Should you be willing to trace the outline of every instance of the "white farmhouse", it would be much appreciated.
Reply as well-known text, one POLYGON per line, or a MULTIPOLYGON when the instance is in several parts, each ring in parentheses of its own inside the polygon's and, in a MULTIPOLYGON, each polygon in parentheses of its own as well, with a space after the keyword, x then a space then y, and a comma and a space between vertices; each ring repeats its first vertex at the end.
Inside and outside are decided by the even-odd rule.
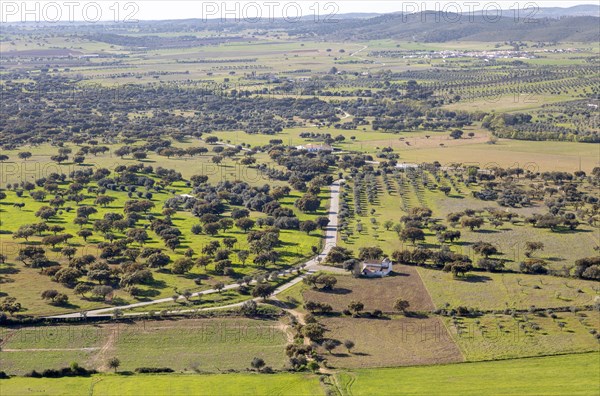
POLYGON ((371 260, 367 260, 362 263, 361 275, 368 277, 383 277, 388 275, 392 270, 392 261, 385 257, 382 261, 371 260))
POLYGON ((331 151, 333 151, 333 150, 332 146, 324 144, 305 144, 307 145, 302 145, 296 146, 297 151, 298 150, 305 150, 309 152, 331 151))

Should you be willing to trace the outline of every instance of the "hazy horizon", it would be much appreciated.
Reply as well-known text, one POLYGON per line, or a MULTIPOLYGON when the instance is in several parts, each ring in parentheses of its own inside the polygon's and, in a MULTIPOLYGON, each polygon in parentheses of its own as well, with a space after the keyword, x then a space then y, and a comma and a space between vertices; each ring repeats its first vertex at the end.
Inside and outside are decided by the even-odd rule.
POLYGON ((589 1, 469 1, 377 1, 366 2, 347 0, 331 2, 327 1, 316 2, 308 1, 207 1, 179 0, 168 2, 149 0, 131 2, 127 1, 118 2, 98 1, 67 2, 55 1, 3 1, 0 7, 0 22, 74 22, 143 21, 153 21, 187 19, 222 19, 235 21, 235 19, 256 20, 258 16, 263 20, 312 16, 318 15, 323 18, 344 14, 359 13, 371 13, 416 12, 426 10, 438 10, 450 12, 480 12, 484 9, 494 13, 499 3, 502 10, 513 10, 516 4, 524 14, 532 12, 532 3, 541 8, 555 7, 568 8, 583 5, 597 6, 589 1))

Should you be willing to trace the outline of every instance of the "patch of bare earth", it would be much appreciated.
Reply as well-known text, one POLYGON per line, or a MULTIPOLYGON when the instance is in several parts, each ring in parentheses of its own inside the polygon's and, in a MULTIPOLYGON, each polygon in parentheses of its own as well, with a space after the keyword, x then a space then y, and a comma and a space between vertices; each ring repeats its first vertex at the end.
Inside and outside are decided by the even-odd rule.
POLYGON ((355 368, 424 365, 452 363, 465 361, 461 352, 448 333, 442 321, 438 318, 430 318, 368 319, 344 317, 324 318, 319 320, 327 329, 325 337, 340 341, 351 340, 356 344, 350 353, 341 345, 337 346, 331 354, 323 350, 321 352, 327 359, 330 366, 337 368, 355 368))
POLYGON ((108 325, 102 326, 105 333, 106 331, 106 337, 103 344, 97 352, 91 359, 92 365, 100 371, 109 371, 108 360, 114 356, 115 350, 115 343, 119 333, 119 324, 114 325, 108 325))
POLYGON ((286 334, 288 344, 289 343, 293 343, 294 341, 294 334, 292 329, 291 326, 280 321, 277 325, 276 328, 286 334))
POLYGON ((395 265, 393 275, 383 278, 355 278, 349 275, 337 276, 337 283, 333 291, 325 291, 310 289, 303 292, 304 301, 315 301, 330 304, 334 311, 340 312, 345 309, 351 301, 358 301, 363 303, 366 311, 378 309, 384 312, 394 312, 393 306, 396 300, 401 298, 410 302, 410 310, 417 311, 428 311, 436 309, 415 267, 400 265, 395 265))

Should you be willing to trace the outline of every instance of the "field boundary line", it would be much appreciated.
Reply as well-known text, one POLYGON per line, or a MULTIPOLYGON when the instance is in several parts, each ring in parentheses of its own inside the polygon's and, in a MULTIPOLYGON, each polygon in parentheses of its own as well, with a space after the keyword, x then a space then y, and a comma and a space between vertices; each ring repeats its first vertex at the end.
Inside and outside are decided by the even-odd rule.
POLYGON ((338 382, 337 377, 338 373, 336 372, 335 372, 330 376, 331 380, 331 384, 335 389, 338 395, 343 396, 344 396, 344 394, 338 382))
POLYGON ((96 379, 92 380, 88 394, 90 396, 92 396, 94 392, 94 388, 96 384, 102 381, 102 378, 94 378, 96 379))
MULTIPOLYGON (((447 325, 444 317, 440 317, 439 319, 444 327, 450 339, 454 344, 460 353, 463 360, 463 362, 467 362, 466 357, 465 351, 461 347, 455 338, 450 331, 447 325)), ((425 290, 435 310, 437 308, 425 283, 419 271, 419 267, 417 265, 416 272, 422 283, 425 290)))
POLYGON ((419 271, 419 267, 417 266, 416 265, 415 272, 417 273, 418 277, 422 284, 430 300, 433 310, 436 310, 437 308, 426 285, 419 271))
POLYGON ((18 349, 12 348, 2 349, 2 352, 51 352, 74 351, 91 351, 100 350, 100 347, 83 347, 81 348, 30 348, 18 349))

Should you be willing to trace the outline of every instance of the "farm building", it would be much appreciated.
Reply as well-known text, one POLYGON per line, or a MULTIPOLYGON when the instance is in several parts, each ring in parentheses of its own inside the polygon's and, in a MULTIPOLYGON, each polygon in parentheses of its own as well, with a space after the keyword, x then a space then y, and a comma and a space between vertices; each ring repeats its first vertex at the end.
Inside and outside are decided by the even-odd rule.
POLYGON ((383 277, 388 275, 392 270, 392 262, 387 258, 383 258, 385 259, 379 261, 375 260, 368 260, 363 262, 362 265, 361 274, 366 277, 383 277))
POLYGON ((400 164, 396 164, 396 168, 403 169, 416 169, 420 166, 417 164, 407 163, 404 163, 400 164))
POLYGON ((329 151, 333 151, 333 150, 332 146, 324 144, 323 145, 313 144, 308 144, 304 145, 296 146, 296 149, 301 150, 305 150, 309 152, 329 151))

